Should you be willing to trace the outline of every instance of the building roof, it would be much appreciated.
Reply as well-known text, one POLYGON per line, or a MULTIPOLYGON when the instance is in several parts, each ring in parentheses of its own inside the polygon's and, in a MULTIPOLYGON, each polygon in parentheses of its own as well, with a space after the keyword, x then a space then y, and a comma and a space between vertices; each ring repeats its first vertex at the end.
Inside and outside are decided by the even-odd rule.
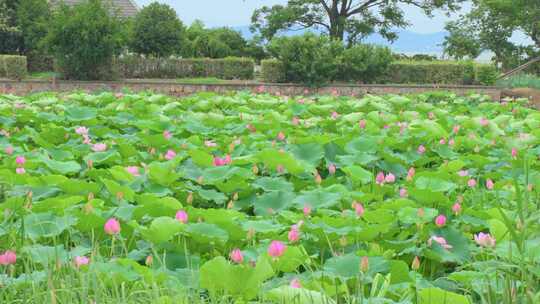
MULTIPOLYGON (((102 0, 105 2, 110 1, 114 9, 118 10, 119 16, 122 17, 132 17, 136 15, 139 9, 136 3, 132 0, 102 0)), ((58 3, 63 2, 68 5, 72 6, 80 3, 86 0, 53 0, 52 3, 58 3)))

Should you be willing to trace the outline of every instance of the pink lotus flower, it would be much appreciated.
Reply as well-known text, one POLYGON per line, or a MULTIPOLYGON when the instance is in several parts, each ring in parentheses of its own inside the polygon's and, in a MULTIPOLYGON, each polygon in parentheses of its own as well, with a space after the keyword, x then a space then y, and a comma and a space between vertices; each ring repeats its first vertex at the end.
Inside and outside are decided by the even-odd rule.
POLYGON ((204 143, 205 146, 208 147, 216 147, 217 145, 216 143, 211 140, 206 140, 204 143))
POLYGON ((137 166, 129 166, 125 168, 127 172, 131 174, 132 176, 136 177, 140 176, 139 169, 137 166))
POLYGON ((230 252, 229 256, 232 261, 238 264, 244 263, 243 262, 244 258, 242 253, 240 249, 236 248, 230 252))
POLYGON ((407 181, 411 181, 413 178, 416 172, 414 167, 412 167, 408 170, 407 177, 407 181))
POLYGON ((106 234, 113 235, 118 234, 121 230, 120 224, 119 221, 114 218, 110 218, 105 224, 104 226, 104 230, 106 234))
POLYGON ((90 261, 88 257, 84 256, 76 256, 74 259, 74 263, 77 269, 84 265, 88 265, 90 261))
POLYGON ((487 179, 486 184, 486 188, 489 190, 493 190, 494 188, 494 183, 491 179, 487 179))
POLYGON ((511 153, 512 158, 516 159, 518 155, 518 150, 516 148, 512 148, 511 153))
POLYGON ((177 220, 182 223, 185 224, 188 222, 188 216, 187 212, 183 210, 179 210, 176 214, 175 216, 176 220, 177 220))
POLYGON ((302 288, 301 283, 299 280, 300 279, 294 278, 295 279, 291 280, 290 285, 291 288, 302 288))
POLYGON ((455 125, 453 128, 453 133, 456 134, 458 133, 460 129, 460 125, 455 125))
POLYGON ((85 134, 81 135, 83 136, 83 144, 89 144, 87 145, 91 144, 91 140, 89 136, 85 134))
POLYGON ((458 202, 457 202, 452 206, 452 210, 455 215, 458 215, 461 211, 462 208, 460 203, 458 202))
POLYGON ((277 172, 281 174, 284 173, 284 166, 280 164, 276 167, 277 172))
POLYGON ((17 156, 16 159, 16 164, 19 166, 23 166, 25 164, 26 160, 27 159, 23 156, 17 156))
POLYGON ((106 150, 107 149, 107 145, 103 143, 97 143, 92 146, 92 150, 95 152, 102 152, 106 150))
POLYGON ((17 174, 21 174, 21 175, 26 173, 25 168, 21 167, 17 167, 19 168, 16 168, 16 172, 17 174))
POLYGON ((5 266, 15 264, 17 259, 17 256, 15 252, 10 250, 8 250, 3 253, 3 254, 0 255, 0 265, 4 265, 5 266))
POLYGON ((481 233, 474 235, 474 239, 477 244, 482 247, 495 247, 496 243, 496 241, 494 237, 493 237, 488 233, 479 232, 481 233))
POLYGON ((333 111, 331 115, 332 120, 333 119, 337 119, 339 116, 339 114, 335 111, 333 111))
POLYGON ((360 268, 361 272, 366 273, 369 269, 369 258, 367 256, 363 256, 361 259, 360 264, 360 268))
POLYGON ((460 170, 459 172, 458 170, 458 175, 462 177, 465 177, 469 175, 468 170, 460 170))
POLYGON ((475 179, 469 179, 467 183, 469 187, 473 188, 474 187, 475 187, 477 183, 475 179))
POLYGON ((299 241, 300 237, 300 233, 299 229, 297 225, 293 225, 288 233, 288 238, 289 242, 293 243, 299 241))
POLYGON ((214 166, 221 166, 228 165, 232 163, 232 160, 230 155, 226 155, 226 157, 225 158, 215 157, 214 158, 213 162, 214 166))
POLYGON ((433 236, 429 239, 428 240, 428 246, 432 247, 432 241, 434 241, 439 244, 442 248, 447 250, 452 248, 452 246, 448 244, 445 238, 443 237, 433 236))
POLYGON ((328 166, 328 170, 330 175, 334 175, 336 171, 336 166, 333 164, 329 164, 328 166))
POLYGON ((395 177, 392 173, 388 173, 390 174, 387 174, 384 180, 386 181, 384 182, 390 183, 394 183, 395 181, 395 177))
POLYGON ((422 145, 420 145, 417 150, 418 154, 424 154, 426 152, 426 148, 422 145))
POLYGON ((284 133, 280 131, 277 136, 277 139, 280 141, 284 141, 286 137, 284 133))
POLYGON ((406 188, 401 188, 399 192, 400 197, 404 198, 408 196, 408 192, 406 188))
POLYGON ((79 126, 81 127, 77 127, 75 131, 77 133, 75 134, 82 135, 88 135, 89 129, 83 126, 79 126))
POLYGON ((484 117, 483 116, 480 120, 480 124, 483 126, 487 126, 489 124, 489 120, 484 117))
POLYGON ((247 124, 246 127, 247 129, 253 133, 256 132, 256 128, 251 124, 247 124))
POLYGON ((362 119, 363 120, 360 120, 358 124, 360 128, 361 129, 365 129, 366 125, 366 120, 362 119))
POLYGON ((454 139, 450 139, 448 143, 449 143, 450 146, 453 146, 455 144, 455 140, 454 139))
POLYGON ((257 93, 263 93, 265 91, 265 87, 261 85, 262 86, 258 86, 256 90, 257 90, 257 93))
POLYGON ((308 217, 311 213, 312 210, 310 206, 306 204, 305 206, 304 204, 303 210, 304 216, 308 217))
POLYGON ((6 154, 11 155, 14 153, 14 148, 11 146, 7 146, 4 151, 5 151, 6 154))
POLYGON ((166 130, 164 132, 163 130, 163 135, 166 140, 170 140, 172 137, 172 133, 170 131, 166 130))
POLYGON ((446 140, 443 138, 439 140, 439 144, 441 145, 445 145, 446 144, 446 140))
POLYGON ((447 220, 445 216, 443 215, 438 215, 435 219, 435 223, 437 227, 440 227, 438 228, 445 226, 447 220))
POLYGON ((176 152, 173 150, 170 149, 166 152, 165 157, 166 160, 171 160, 175 158, 176 156, 176 152))
POLYGON ((295 126, 299 125, 300 120, 299 119, 299 118, 295 116, 294 118, 293 116, 291 123, 293 123, 291 124, 295 126))
POLYGON ((354 209, 356 214, 358 217, 362 217, 365 211, 364 207, 361 203, 355 202, 352 205, 353 209, 354 209))
POLYGON ((274 240, 274 241, 271 242, 268 248, 268 253, 271 257, 276 258, 278 258, 283 255, 286 249, 286 245, 279 241, 274 240))
POLYGON ((385 176, 383 172, 382 171, 378 173, 376 177, 376 183, 380 185, 384 184, 385 180, 385 176))
POLYGON ((428 114, 428 118, 430 119, 434 119, 435 117, 434 113, 433 112, 429 112, 428 114))

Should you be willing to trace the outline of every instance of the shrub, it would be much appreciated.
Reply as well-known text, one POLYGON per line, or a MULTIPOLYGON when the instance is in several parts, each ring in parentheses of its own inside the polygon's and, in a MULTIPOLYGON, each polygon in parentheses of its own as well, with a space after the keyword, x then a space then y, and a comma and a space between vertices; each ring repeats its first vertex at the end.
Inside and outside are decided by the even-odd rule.
POLYGON ((2 55, 0 58, 0 76, 5 77, 11 79, 20 80, 24 78, 27 74, 27 60, 25 56, 9 55, 2 55))
POLYGON ((264 82, 272 83, 276 83, 285 82, 286 80, 284 65, 278 60, 274 59, 261 60, 261 76, 264 82))
POLYGON ((202 58, 190 59, 168 58, 146 58, 142 56, 130 55, 122 56, 117 59, 116 64, 121 75, 126 78, 168 78, 213 77, 223 79, 252 79, 254 71, 254 63, 252 59, 242 58, 234 58, 214 59, 202 58))
POLYGON ((31 53, 34 53, 33 57, 42 56, 46 53, 43 47, 43 41, 48 31, 48 26, 50 18, 50 8, 48 0, 20 0, 17 9, 16 15, 17 23, 22 33, 24 41, 24 46, 22 53, 27 56, 31 53))
POLYGON ((282 62, 285 70, 287 81, 302 83, 312 86, 319 86, 334 80, 338 74, 339 62, 339 57, 343 51, 343 46, 341 42, 332 40, 325 36, 318 36, 310 33, 301 36, 287 37, 280 37, 272 40, 269 47, 270 53, 276 58, 282 62))
POLYGON ((392 63, 386 75, 383 79, 384 82, 406 84, 457 84, 455 85, 471 84, 474 79, 474 66, 472 62, 468 61, 397 61, 392 63))
POLYGON ((186 40, 185 35, 185 29, 182 23, 177 16, 175 10, 168 5, 154 2, 149 5, 144 7, 136 16, 133 23, 132 36, 130 40, 130 46, 133 51, 141 54, 159 56, 168 56, 174 54, 178 54, 186 40))
POLYGON ((379 81, 382 76, 386 74, 393 60, 393 55, 390 49, 386 47, 364 44, 366 45, 356 45, 344 51, 340 61, 340 79, 347 81, 360 81, 364 83, 373 83, 379 81))
POLYGON ((476 83, 484 85, 494 85, 496 82, 499 75, 499 71, 498 70, 494 65, 486 64, 480 64, 478 65, 477 65, 475 70, 476 74, 475 75, 475 79, 476 83))
POLYGON ((114 55, 118 54, 121 49, 122 35, 122 26, 118 18, 110 13, 109 9, 99 0, 91 0, 71 7, 63 4, 55 11, 46 40, 47 45, 54 56, 57 64, 64 77, 71 79, 89 80, 94 79, 110 79, 115 77, 112 62, 114 55))

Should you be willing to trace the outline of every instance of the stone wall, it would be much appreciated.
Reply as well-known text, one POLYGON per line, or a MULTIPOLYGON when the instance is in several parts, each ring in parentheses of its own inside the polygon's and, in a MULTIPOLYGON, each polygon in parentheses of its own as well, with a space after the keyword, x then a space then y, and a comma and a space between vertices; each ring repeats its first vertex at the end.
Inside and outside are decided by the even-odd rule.
POLYGON ((27 80, 17 81, 1 79, 0 84, 0 93, 9 93, 22 96, 28 94, 49 91, 67 92, 77 90, 92 92, 108 91, 121 92, 126 89, 134 92, 143 91, 149 91, 176 96, 183 96, 202 91, 208 91, 221 93, 244 90, 259 92, 263 91, 274 94, 290 95, 327 94, 361 96, 367 94, 381 95, 386 94, 402 94, 419 93, 440 90, 453 92, 459 95, 466 95, 472 93, 476 93, 488 95, 494 100, 499 101, 501 97, 501 89, 497 87, 475 86, 427 85, 334 85, 316 89, 294 84, 269 84, 254 82, 233 81, 217 84, 194 84, 163 80, 129 80, 105 82, 82 81, 27 80))

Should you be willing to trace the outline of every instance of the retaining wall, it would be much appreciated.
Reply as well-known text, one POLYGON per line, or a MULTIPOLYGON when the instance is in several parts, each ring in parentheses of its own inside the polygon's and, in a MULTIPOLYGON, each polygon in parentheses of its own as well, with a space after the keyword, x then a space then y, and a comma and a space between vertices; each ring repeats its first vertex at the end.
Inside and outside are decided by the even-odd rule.
POLYGON ((449 91, 461 95, 476 93, 488 95, 494 100, 500 101, 501 95, 501 89, 497 87, 479 86, 433 85, 357 85, 339 84, 318 88, 311 88, 295 84, 271 84, 252 82, 233 81, 216 84, 200 84, 184 83, 171 80, 128 80, 104 82, 100 81, 27 80, 19 81, 0 79, 0 93, 9 93, 22 96, 33 93, 48 91, 56 91, 65 92, 79 90, 90 92, 108 91, 121 92, 126 89, 136 92, 141 91, 151 91, 168 95, 179 96, 187 95, 202 91, 209 91, 219 93, 246 90, 256 92, 262 91, 274 94, 291 95, 325 94, 348 95, 361 96, 367 94, 381 95, 386 94, 402 94, 419 93, 437 90, 449 91))

